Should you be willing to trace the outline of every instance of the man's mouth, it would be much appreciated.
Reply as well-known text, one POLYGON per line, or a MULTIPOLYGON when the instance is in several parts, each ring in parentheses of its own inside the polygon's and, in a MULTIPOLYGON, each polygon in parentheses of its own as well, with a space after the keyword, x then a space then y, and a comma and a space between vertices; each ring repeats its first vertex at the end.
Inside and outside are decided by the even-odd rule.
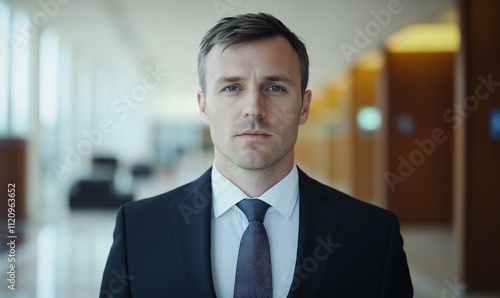
POLYGON ((272 135, 264 131, 258 130, 248 130, 242 132, 237 135, 238 137, 253 138, 267 138, 271 136, 272 135))

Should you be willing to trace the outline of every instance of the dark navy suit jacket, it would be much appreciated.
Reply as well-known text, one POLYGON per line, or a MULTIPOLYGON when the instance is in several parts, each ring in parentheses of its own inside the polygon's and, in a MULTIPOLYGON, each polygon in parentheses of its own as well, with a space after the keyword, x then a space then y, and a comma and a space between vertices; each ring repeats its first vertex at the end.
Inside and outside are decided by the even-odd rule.
MULTIPOLYGON (((404 298, 413 296, 413 290, 397 217, 388 211, 358 200, 313 180, 299 169, 300 212, 299 219, 299 238, 295 273, 288 297, 385 297, 404 298)), ((212 210, 211 169, 196 180, 171 191, 152 198, 126 204, 119 209, 114 234, 114 239, 103 275, 100 297, 197 297, 215 297, 211 268, 211 226, 212 210)))

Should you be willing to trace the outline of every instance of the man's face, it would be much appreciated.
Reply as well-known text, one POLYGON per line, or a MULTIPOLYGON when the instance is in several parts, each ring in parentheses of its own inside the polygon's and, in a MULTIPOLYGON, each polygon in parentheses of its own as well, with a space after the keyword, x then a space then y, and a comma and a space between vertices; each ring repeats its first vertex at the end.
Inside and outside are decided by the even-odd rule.
POLYGON ((247 170, 262 170, 281 163, 293 163, 293 147, 296 141, 299 125, 305 123, 308 116, 311 94, 309 90, 301 95, 301 79, 299 59, 289 42, 281 35, 244 43, 233 45, 223 51, 223 47, 219 45, 214 46, 206 57, 205 63, 206 93, 198 92, 199 109, 204 122, 210 126, 211 137, 215 147, 215 161, 247 170))

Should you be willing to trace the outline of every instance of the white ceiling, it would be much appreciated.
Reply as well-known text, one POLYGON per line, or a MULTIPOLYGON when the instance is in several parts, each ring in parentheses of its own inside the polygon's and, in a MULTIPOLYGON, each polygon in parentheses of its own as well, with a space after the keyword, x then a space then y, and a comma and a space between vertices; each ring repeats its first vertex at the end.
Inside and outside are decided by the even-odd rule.
POLYGON ((388 26, 382 28, 380 32, 362 52, 379 47, 385 37, 410 23, 428 21, 455 3, 453 0, 399 0, 355 0, 343 1, 315 0, 311 1, 301 0, 185 0, 40 0, 5 0, 14 10, 23 9, 31 19, 38 12, 43 10, 39 3, 58 3, 57 11, 49 20, 49 25, 56 28, 62 39, 78 52, 88 54, 97 61, 112 61, 126 71, 143 71, 146 65, 161 65, 163 69, 168 69, 168 78, 163 89, 166 97, 181 96, 191 94, 193 99, 197 90, 196 60, 199 42, 205 32, 222 17, 247 12, 268 12, 278 17, 293 31, 305 40, 311 61, 311 88, 319 88, 349 66, 339 46, 341 42, 352 44, 355 34, 354 27, 363 28, 369 22, 375 20, 370 11, 376 12, 387 8, 388 4, 400 2, 402 12, 392 15, 388 26), (229 9, 222 14, 216 10, 214 3, 225 3, 229 9))

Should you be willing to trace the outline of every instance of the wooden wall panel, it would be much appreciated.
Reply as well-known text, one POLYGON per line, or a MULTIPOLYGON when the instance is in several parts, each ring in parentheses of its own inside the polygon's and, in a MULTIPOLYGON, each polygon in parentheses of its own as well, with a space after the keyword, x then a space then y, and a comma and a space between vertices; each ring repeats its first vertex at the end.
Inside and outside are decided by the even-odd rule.
POLYGON ((1 210, 0 217, 2 223, 6 223, 2 227, 2 231, 7 225, 7 195, 7 188, 9 183, 15 183, 15 194, 16 204, 15 209, 17 222, 22 221, 25 215, 26 195, 26 141, 19 139, 0 139, 0 185, 2 194, 0 197, 1 210))
POLYGON ((452 196, 452 136, 451 125, 444 120, 443 113, 453 106, 454 70, 455 53, 449 52, 387 52, 387 120, 387 170, 384 174, 387 190, 388 208, 398 214, 402 224, 451 224, 452 196))
POLYGON ((460 168, 465 169, 459 174, 458 183, 463 183, 463 195, 458 194, 463 212, 458 215, 459 226, 463 227, 462 242, 464 246, 460 267, 467 286, 470 291, 496 291, 500 296, 500 148, 500 139, 494 139, 490 133, 492 112, 500 109, 500 33, 500 19, 498 15, 500 8, 500 1, 492 0, 475 1, 463 0, 461 4, 461 22, 463 43, 458 67, 464 72, 458 76, 461 87, 457 97, 458 104, 465 107, 461 114, 456 114, 456 121, 464 136, 463 146, 465 146, 463 163, 460 168))
POLYGON ((350 114, 350 125, 352 128, 352 142, 351 146, 352 150, 352 163, 351 167, 352 195, 357 198, 372 203, 378 202, 377 183, 380 181, 376 175, 381 175, 381 171, 377 166, 376 160, 380 158, 380 152, 378 151, 377 142, 380 138, 380 131, 375 131, 369 132, 360 130, 357 124, 357 115, 359 110, 364 107, 378 107, 379 82, 381 70, 381 67, 371 67, 361 64, 354 67, 351 73, 352 77, 352 94, 350 114))

